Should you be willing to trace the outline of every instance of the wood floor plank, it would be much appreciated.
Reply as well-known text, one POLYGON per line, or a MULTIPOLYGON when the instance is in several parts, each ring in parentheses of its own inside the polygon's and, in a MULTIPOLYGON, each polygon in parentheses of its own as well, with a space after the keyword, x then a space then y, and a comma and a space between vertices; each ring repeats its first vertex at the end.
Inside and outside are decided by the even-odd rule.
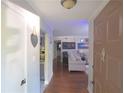
POLYGON ((88 83, 88 78, 86 73, 84 72, 69 72, 67 66, 68 65, 63 65, 62 63, 58 61, 54 61, 54 67, 53 65, 54 70, 53 68, 54 72, 53 77, 50 83, 45 90, 44 93, 88 93, 87 87, 88 83))

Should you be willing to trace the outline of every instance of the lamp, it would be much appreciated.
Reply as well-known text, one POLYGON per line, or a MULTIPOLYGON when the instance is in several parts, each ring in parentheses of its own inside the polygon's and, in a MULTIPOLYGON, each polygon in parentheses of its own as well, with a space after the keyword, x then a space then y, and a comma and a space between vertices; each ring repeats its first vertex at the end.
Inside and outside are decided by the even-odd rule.
POLYGON ((61 0, 61 4, 64 8, 69 9, 73 8, 77 2, 77 0, 61 0))

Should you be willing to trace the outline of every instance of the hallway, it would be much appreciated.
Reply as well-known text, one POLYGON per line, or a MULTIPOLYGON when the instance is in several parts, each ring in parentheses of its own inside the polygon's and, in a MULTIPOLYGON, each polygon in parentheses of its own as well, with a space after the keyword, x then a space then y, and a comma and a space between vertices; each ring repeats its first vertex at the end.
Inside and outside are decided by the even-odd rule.
POLYGON ((1 85, 1 89, 2 93, 122 93, 123 89, 123 83, 122 85, 123 77, 123 27, 123 10, 122 12, 123 3, 122 5, 123 0, 2 0, 1 3, 2 7, 1 12, 1 48, 1 85), (66 7, 71 6, 73 7, 66 7))
POLYGON ((87 79, 88 78, 87 75, 83 72, 68 72, 67 66, 60 63, 59 60, 60 59, 56 59, 55 61, 54 59, 54 72, 53 77, 50 83, 47 87, 44 93, 88 93, 87 88, 87 82, 88 84, 87 79))

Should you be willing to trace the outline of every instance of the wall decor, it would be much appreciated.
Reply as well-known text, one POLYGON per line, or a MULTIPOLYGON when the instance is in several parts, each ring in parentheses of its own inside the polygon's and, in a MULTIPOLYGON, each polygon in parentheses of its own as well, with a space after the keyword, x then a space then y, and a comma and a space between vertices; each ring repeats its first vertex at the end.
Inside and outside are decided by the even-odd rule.
POLYGON ((31 36, 31 42, 34 48, 37 46, 38 42, 38 38, 36 33, 36 29, 34 28, 32 33, 31 36))
POLYGON ((75 49, 76 47, 75 42, 62 42, 62 48, 65 49, 75 49))
POLYGON ((79 43, 77 45, 79 50, 80 49, 87 49, 88 48, 88 44, 86 43, 79 43))

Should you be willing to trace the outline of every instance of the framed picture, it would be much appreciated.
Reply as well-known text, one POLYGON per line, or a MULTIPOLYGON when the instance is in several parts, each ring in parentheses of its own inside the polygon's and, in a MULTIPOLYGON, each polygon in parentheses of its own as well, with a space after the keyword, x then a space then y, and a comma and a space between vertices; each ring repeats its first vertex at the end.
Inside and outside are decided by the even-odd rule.
POLYGON ((65 49, 75 49, 76 47, 75 42, 62 42, 62 48, 65 49))
POLYGON ((88 48, 88 44, 86 43, 79 43, 77 45, 79 50, 80 49, 87 49, 88 48))

